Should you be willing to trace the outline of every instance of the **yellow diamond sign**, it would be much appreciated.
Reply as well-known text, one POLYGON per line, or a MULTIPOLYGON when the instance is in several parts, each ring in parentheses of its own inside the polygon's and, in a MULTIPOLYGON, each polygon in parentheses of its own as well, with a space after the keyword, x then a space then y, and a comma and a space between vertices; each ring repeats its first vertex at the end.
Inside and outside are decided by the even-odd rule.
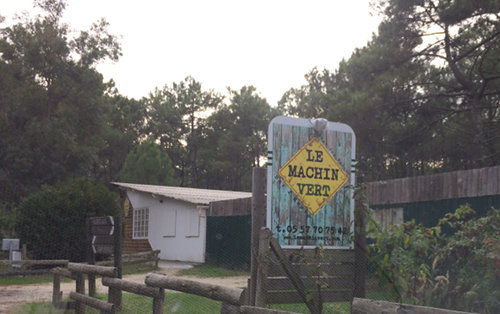
POLYGON ((287 184, 311 214, 316 214, 337 192, 348 180, 348 176, 318 137, 313 137, 294 155, 279 169, 278 174, 283 181, 287 184))

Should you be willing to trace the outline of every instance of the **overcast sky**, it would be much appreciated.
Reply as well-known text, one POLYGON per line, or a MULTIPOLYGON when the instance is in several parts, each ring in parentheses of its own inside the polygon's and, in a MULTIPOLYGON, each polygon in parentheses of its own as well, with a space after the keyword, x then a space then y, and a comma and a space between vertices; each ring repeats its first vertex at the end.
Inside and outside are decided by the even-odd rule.
MULTIPOLYGON (((305 82, 304 75, 314 67, 335 70, 342 58, 348 58, 356 47, 363 47, 377 29, 380 19, 377 15, 370 16, 369 0, 306 0, 302 1, 286 0, 255 0, 249 1, 227 0, 78 0, 69 0, 64 18, 75 30, 87 30, 92 23, 103 17, 110 23, 110 32, 121 37, 123 57, 116 63, 107 62, 97 67, 107 80, 113 77, 121 94, 138 99, 148 95, 154 88, 180 81, 190 75, 200 82, 204 90, 212 89, 225 94, 227 86, 236 91, 245 85, 253 85, 261 95, 273 106, 289 88, 302 86, 305 82)), ((0 0, 0 15, 11 17, 16 13, 32 9, 32 0, 0 0)))

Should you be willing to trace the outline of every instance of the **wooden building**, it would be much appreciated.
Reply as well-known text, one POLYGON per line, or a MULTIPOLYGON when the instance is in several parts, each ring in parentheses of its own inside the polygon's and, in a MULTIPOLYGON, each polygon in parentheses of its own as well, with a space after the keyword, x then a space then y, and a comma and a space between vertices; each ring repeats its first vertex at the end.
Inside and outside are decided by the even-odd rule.
POLYGON ((160 250, 160 259, 194 262, 204 262, 206 257, 206 250, 207 238, 222 237, 227 235, 217 235, 207 229, 207 217, 230 217, 250 215, 251 193, 243 192, 199 189, 178 187, 123 183, 115 182, 114 184, 124 192, 128 203, 125 207, 123 253, 130 253, 153 250, 160 250))

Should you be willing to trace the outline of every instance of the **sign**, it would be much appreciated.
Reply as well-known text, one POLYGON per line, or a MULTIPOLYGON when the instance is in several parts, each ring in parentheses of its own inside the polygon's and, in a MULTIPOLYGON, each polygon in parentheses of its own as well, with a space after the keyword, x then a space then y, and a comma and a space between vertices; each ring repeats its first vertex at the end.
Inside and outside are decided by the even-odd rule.
POLYGON ((286 117, 277 117, 270 122, 268 133, 268 158, 267 225, 284 248, 313 248, 321 244, 324 248, 339 248, 346 249, 353 248, 354 214, 353 187, 354 183, 355 136, 353 130, 345 124, 329 122, 323 119, 314 120, 286 117))
POLYGON ((89 219, 90 226, 91 244, 92 250, 95 255, 97 253, 102 254, 113 254, 113 248, 115 241, 115 222, 113 216, 104 216, 100 217, 93 217, 89 219))
POLYGON ((114 220, 113 216, 102 216, 100 217, 94 217, 90 218, 90 224, 95 226, 108 225, 114 225, 114 220))
POLYGON ((316 214, 335 194, 348 180, 348 176, 339 164, 321 141, 317 137, 313 137, 310 141, 305 144, 296 154, 292 156, 278 172, 280 177, 291 189, 312 215, 316 214))
POLYGON ((98 236, 94 235, 92 238, 92 249, 95 255, 96 253, 103 254, 112 254, 113 252, 114 236, 106 235, 102 235, 98 236))
MULTIPOLYGON (((102 216, 100 217, 90 217, 87 221, 87 260, 90 265, 95 265, 96 259, 95 254, 113 255, 113 264, 117 271, 117 278, 122 278, 122 264, 121 260, 122 250, 121 244, 122 240, 122 231, 121 216, 102 216)), ((88 278, 89 295, 94 297, 96 290, 95 275, 89 273, 88 278)), ((121 301, 121 292, 113 296, 113 299, 116 299, 119 304, 121 301)))
POLYGON ((2 239, 2 250, 7 251, 15 251, 19 250, 20 242, 20 240, 18 239, 12 239, 4 238, 6 239, 2 239))

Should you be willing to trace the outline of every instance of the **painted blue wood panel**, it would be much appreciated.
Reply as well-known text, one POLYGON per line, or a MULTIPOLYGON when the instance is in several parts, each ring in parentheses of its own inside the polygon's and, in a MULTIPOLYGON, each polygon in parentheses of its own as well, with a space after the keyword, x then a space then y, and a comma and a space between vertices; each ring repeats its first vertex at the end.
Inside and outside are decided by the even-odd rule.
POLYGON ((283 247, 314 247, 321 245, 327 248, 352 248, 353 215, 353 192, 354 176, 351 172, 355 139, 354 134, 350 128, 342 124, 328 123, 329 128, 320 132, 316 131, 307 119, 301 119, 296 125, 288 118, 283 120, 278 118, 270 127, 270 144, 269 149, 272 153, 272 162, 268 170, 271 177, 268 181, 271 185, 268 189, 268 226, 283 247), (349 180, 314 216, 309 212, 291 189, 278 175, 279 169, 313 137, 318 137, 342 168, 348 174, 349 180))

